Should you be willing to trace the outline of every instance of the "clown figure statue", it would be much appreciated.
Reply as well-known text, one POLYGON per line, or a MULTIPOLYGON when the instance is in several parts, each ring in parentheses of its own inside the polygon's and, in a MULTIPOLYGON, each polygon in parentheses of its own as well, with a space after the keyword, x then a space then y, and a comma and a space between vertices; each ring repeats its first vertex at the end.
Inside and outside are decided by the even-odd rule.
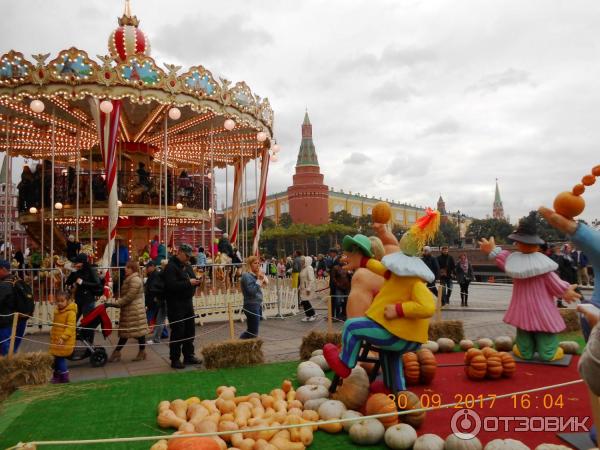
POLYGON ((575 290, 576 286, 561 280, 555 272, 559 265, 539 251, 544 242, 536 233, 534 224, 523 220, 515 232, 508 237, 516 243, 518 251, 513 253, 496 246, 494 238, 483 239, 479 242, 481 251, 496 262, 497 266, 513 279, 513 290, 510 304, 504 318, 504 322, 517 327, 516 342, 513 348, 515 355, 526 360, 532 360, 537 351, 540 360, 547 361, 559 360, 564 356, 557 334, 565 329, 565 324, 555 304, 555 298, 561 298, 569 303, 581 297, 575 290))

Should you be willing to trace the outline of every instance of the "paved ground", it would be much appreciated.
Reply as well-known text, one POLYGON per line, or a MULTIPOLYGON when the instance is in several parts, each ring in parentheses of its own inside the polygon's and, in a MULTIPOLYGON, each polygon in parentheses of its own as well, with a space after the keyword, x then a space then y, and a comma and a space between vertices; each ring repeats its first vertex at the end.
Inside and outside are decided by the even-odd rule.
MULTIPOLYGON (((510 298, 511 285, 482 285, 476 284, 471 287, 471 294, 468 308, 461 308, 458 292, 453 293, 450 305, 442 311, 442 319, 455 319, 463 321, 466 337, 473 339, 481 337, 495 337, 501 335, 515 335, 514 328, 501 322, 510 298)), ((324 299, 314 304, 319 314, 319 319, 314 322, 301 322, 303 314, 279 319, 271 319, 261 322, 260 337, 264 340, 263 349, 267 361, 272 362, 298 359, 302 336, 313 330, 326 330, 328 326, 326 303, 324 299)), ((101 368, 92 368, 87 360, 70 363, 71 376, 72 380, 84 380, 131 376, 171 371, 168 356, 168 346, 166 342, 147 346, 148 359, 140 362, 130 361, 137 354, 137 344, 135 340, 131 340, 124 349, 122 361, 117 363, 109 363, 101 368)), ((197 327, 195 343, 198 355, 202 345, 212 342, 217 342, 229 338, 230 332, 228 323, 214 323, 197 327)), ((23 349, 27 351, 42 350, 47 348, 48 334, 34 334, 25 336, 28 340, 23 343, 23 349)), ((116 344, 117 336, 112 336, 106 341, 98 334, 96 344, 103 344, 110 353, 116 344)), ((235 337, 245 329, 244 323, 235 323, 235 337)), ((336 330, 340 330, 343 324, 334 322, 331 326, 336 330)), ((185 370, 202 370, 202 366, 185 368, 185 370)))

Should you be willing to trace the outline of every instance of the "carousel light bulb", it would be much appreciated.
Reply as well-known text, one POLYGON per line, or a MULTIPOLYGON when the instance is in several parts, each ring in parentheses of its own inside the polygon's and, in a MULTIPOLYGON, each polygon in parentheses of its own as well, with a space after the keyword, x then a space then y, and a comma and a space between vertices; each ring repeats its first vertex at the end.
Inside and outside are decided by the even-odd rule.
POLYGON ((31 101, 30 106, 31 110, 36 113, 40 113, 44 111, 45 107, 45 105, 41 100, 35 99, 31 101))
POLYGON ((211 217, 213 213, 213 209, 211 208, 208 209, 208 213, 211 217))
POLYGON ((180 109, 176 107, 172 107, 169 111, 168 114, 170 119, 175 120, 176 120, 180 119, 181 115, 181 113, 180 109))
POLYGON ((177 203, 176 205, 176 209, 178 210, 182 210, 183 208, 183 204, 181 203, 177 203))
POLYGON ((113 109, 113 105, 111 101, 107 100, 103 100, 100 104, 100 109, 103 113, 108 114, 110 114, 111 113, 113 109))
POLYGON ((38 211, 36 207, 31 207, 29 210, 30 213, 32 214, 36 214, 38 211))
POLYGON ((54 206, 56 208, 54 209, 61 210, 63 208, 63 204, 60 202, 56 202, 54 206))
POLYGON ((122 205, 122 201, 118 200, 117 203, 117 205, 119 208, 122 207, 123 203, 122 205))
POLYGON ((224 123, 224 128, 229 131, 233 130, 235 128, 236 124, 234 120, 232 119, 226 119, 224 123))
POLYGON ((274 144, 271 149, 272 149, 273 154, 276 154, 280 152, 281 148, 279 144, 274 144))
POLYGON ((207 176, 207 177, 209 180, 212 179, 212 173, 208 173, 207 176))
POLYGON ((267 138, 267 134, 263 131, 261 131, 257 133, 256 138, 259 142, 264 142, 267 138))
POLYGON ((276 162, 278 161, 278 157, 275 155, 271 155, 270 157, 270 161, 272 162, 276 162))

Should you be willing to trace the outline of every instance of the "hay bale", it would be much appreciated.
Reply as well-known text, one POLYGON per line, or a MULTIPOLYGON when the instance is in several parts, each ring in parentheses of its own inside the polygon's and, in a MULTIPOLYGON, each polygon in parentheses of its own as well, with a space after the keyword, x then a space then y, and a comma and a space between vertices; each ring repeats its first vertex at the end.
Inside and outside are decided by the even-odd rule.
POLYGON ((264 363, 264 355, 262 349, 263 340, 259 339, 248 339, 244 340, 230 340, 222 342, 210 344, 203 347, 201 352, 204 359, 204 364, 207 369, 214 369, 232 367, 239 367, 259 364, 264 363))
POLYGON ((581 328, 580 324, 580 320, 577 313, 576 309, 560 309, 559 311, 566 325, 566 329, 563 331, 567 332, 580 331, 581 328))
POLYGON ((438 322, 430 322, 429 329, 429 339, 435 341, 442 337, 449 338, 455 342, 459 342, 464 339, 464 330, 462 321, 454 320, 443 320, 438 322))
POLYGON ((45 352, 33 352, 29 353, 17 353, 12 358, 0 357, 0 401, 6 398, 13 392, 22 386, 33 385, 39 385, 48 383, 52 374, 52 366, 54 359, 51 355, 45 352))
POLYGON ((323 348, 324 344, 328 343, 332 343, 336 345, 341 345, 341 333, 338 332, 330 333, 318 331, 314 331, 303 337, 303 338, 300 350, 300 356, 301 360, 307 360, 311 358, 313 352, 323 348))

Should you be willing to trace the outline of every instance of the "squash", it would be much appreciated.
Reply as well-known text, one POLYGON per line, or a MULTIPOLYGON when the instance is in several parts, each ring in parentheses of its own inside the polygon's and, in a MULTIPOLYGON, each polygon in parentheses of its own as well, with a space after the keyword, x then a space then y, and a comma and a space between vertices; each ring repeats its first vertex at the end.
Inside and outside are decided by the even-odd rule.
MULTIPOLYGON (((363 414, 357 411, 351 410, 347 410, 342 414, 341 419, 345 419, 362 417, 364 415, 363 414)), ((343 422, 342 424, 345 432, 349 432, 350 428, 358 421, 349 421, 347 422, 343 422)))
POLYGON ((319 385, 323 386, 328 389, 329 389, 332 383, 330 379, 326 377, 312 377, 307 380, 306 385, 319 385))
POLYGON ((548 444, 544 443, 546 444, 541 444, 536 447, 535 450, 572 450, 570 449, 572 448, 561 445, 553 444, 548 444))
POLYGON ((186 422, 186 420, 179 417, 171 410, 166 410, 162 412, 157 416, 157 424, 162 428, 173 428, 178 429, 182 424, 186 422))
MULTIPOLYGON (((319 420, 319 416, 317 411, 311 410, 306 410, 302 411, 302 417, 305 421, 310 422, 318 422, 319 420)), ((318 425, 313 425, 312 429, 314 430, 312 431, 317 431, 318 427, 318 425)))
POLYGON ((580 346, 578 342, 574 341, 563 341, 559 343, 559 348, 560 346, 563 350, 565 354, 578 354, 580 350, 580 346))
POLYGON ((291 381, 286 379, 286 380, 283 381, 282 384, 281 388, 286 394, 292 390, 293 390, 293 386, 291 381))
POLYGON ((170 402, 168 401, 161 401, 158 405, 157 410, 158 408, 158 413, 160 413, 166 410, 169 410, 170 408, 170 402))
POLYGON ((358 366, 353 369, 348 377, 340 380, 341 384, 331 396, 332 399, 341 401, 349 409, 358 410, 364 405, 369 395, 369 390, 370 384, 368 376, 365 370, 361 367, 358 366))
POLYGON ((469 365, 470 362, 473 357, 477 355, 483 355, 482 351, 478 349, 474 348, 471 349, 470 349, 465 353, 465 357, 464 359, 465 365, 469 365))
POLYGON ((572 219, 580 214, 585 208, 585 201, 581 196, 585 190, 585 185, 579 184, 573 187, 572 192, 563 192, 557 195, 554 201, 554 210, 559 214, 569 219, 572 219))
POLYGON ((325 424, 319 424, 319 429, 331 434, 336 434, 342 431, 343 427, 341 423, 329 423, 325 424))
POLYGON ((435 357, 431 350, 424 348, 420 348, 416 353, 419 362, 420 368, 420 382, 426 385, 430 384, 433 380, 435 376, 437 369, 437 362, 435 357))
POLYGON ((188 405, 189 406, 193 404, 198 404, 201 402, 200 398, 196 396, 192 396, 185 400, 185 401, 188 405))
POLYGON ((194 433, 195 431, 195 425, 189 422, 184 422, 179 426, 178 431, 185 432, 194 433))
MULTIPOLYGON (((382 393, 377 393, 369 397, 366 404, 366 415, 370 415, 391 413, 396 413, 397 411, 395 401, 387 395, 382 393)), ((393 415, 393 416, 377 418, 383 424, 386 429, 398 423, 398 415, 393 415)))
MULTIPOLYGON (((396 394, 397 409, 401 411, 404 411, 416 409, 421 409, 422 407, 419 397, 411 391, 401 391, 396 394)), ((425 420, 426 411, 400 415, 399 420, 410 425, 415 428, 419 428, 425 420)))
POLYGON ((149 449, 152 450, 168 450, 168 441, 164 439, 158 441, 149 449))
POLYGON ((466 351, 472 348, 474 348, 474 344, 472 340, 466 339, 464 339, 459 342, 459 345, 462 351, 466 351))
POLYGON ((350 427, 349 436, 352 442, 361 445, 374 445, 380 442, 386 433, 386 430, 379 420, 371 419, 364 419, 355 423, 350 427))
POLYGON ((298 382, 302 385, 306 384, 307 380, 312 377, 324 377, 325 374, 321 367, 315 363, 311 361, 305 361, 300 363, 297 369, 297 376, 298 382))
POLYGON ((487 370, 486 377, 493 379, 499 379, 502 375, 503 369, 501 357, 497 355, 492 355, 487 358, 487 370))
POLYGON ((311 353, 311 357, 322 355, 323 355, 323 350, 321 349, 317 349, 315 350, 311 353))
POLYGON ((407 424, 402 423, 393 426, 387 429, 384 436, 385 443, 391 450, 405 450, 412 449, 417 438, 417 434, 414 428, 407 424))
POLYGON ((484 450, 531 450, 528 446, 524 444, 520 441, 512 439, 505 439, 507 440, 499 439, 494 439, 485 446, 484 450))
POLYGON ((258 439, 257 441, 256 439, 254 450, 278 450, 277 447, 276 447, 265 440, 263 439, 258 439))
POLYGON ((445 441, 442 438, 435 434, 425 434, 418 437, 414 443, 413 450, 444 450, 445 441))
POLYGON ((434 341, 428 340, 426 343, 421 346, 421 348, 425 348, 429 349, 432 353, 437 353, 439 350, 439 345, 434 341))
POLYGON ((373 223, 380 223, 384 224, 388 223, 391 218, 392 213, 390 206, 387 202, 377 202, 373 208, 371 214, 373 223))
POLYGON ((494 340, 494 344, 497 351, 511 351, 513 346, 513 338, 509 336, 499 336, 494 340))
POLYGON ((448 338, 438 338, 437 343, 439 347, 439 351, 442 352, 452 352, 454 349, 455 344, 453 340, 448 338))
POLYGON ((476 341, 476 342, 479 348, 482 349, 488 347, 493 347, 493 343, 494 344, 492 340, 488 338, 481 338, 476 341))
POLYGON ((416 353, 411 352, 402 353, 403 368, 405 379, 407 385, 415 385, 419 383, 420 373, 420 369, 418 359, 416 353))
POLYGON ((311 410, 318 411, 319 406, 326 401, 327 401, 327 397, 320 397, 322 398, 318 398, 305 402, 303 406, 305 411, 306 410, 311 410))
POLYGON ((329 398, 329 390, 325 386, 319 385, 307 385, 309 384, 302 386, 296 391, 296 399, 304 404, 311 400, 319 398, 329 398))
MULTIPOLYGON (((229 421, 221 421, 218 425, 218 430, 219 432, 230 431, 234 431, 239 429, 239 427, 235 422, 229 421)), ((222 435, 222 440, 223 439, 227 442, 229 442, 231 438, 232 434, 224 434, 226 435, 222 435)))
POLYGON ((482 354, 487 358, 488 358, 492 355, 497 353, 497 351, 492 347, 484 347, 482 350, 482 354))
POLYGON ((487 371, 487 361, 484 355, 481 354, 473 356, 469 363, 465 368, 468 378, 474 380, 479 380, 483 379, 486 375, 487 371))
POLYGON ((477 437, 474 437, 470 439, 462 439, 455 435, 456 434, 451 434, 446 438, 444 450, 482 450, 483 448, 481 443, 477 437))
POLYGON ((305 446, 300 442, 292 442, 290 436, 290 432, 287 430, 281 430, 274 435, 270 442, 275 447, 280 450, 304 450, 305 446))
POLYGON ((313 362, 319 366, 323 371, 326 371, 330 370, 329 366, 323 355, 315 355, 317 356, 313 356, 308 360, 312 362, 313 362))
POLYGON ((502 376, 509 378, 513 376, 516 370, 516 364, 514 358, 509 353, 503 352, 499 352, 498 354, 500 357, 502 362, 503 370, 502 376))
POLYGON ((173 412, 180 418, 186 420, 187 418, 187 409, 188 405, 187 404, 184 400, 180 399, 175 399, 177 400, 172 401, 170 407, 173 412))
POLYGON ((197 423, 195 423, 195 431, 198 433, 210 433, 217 432, 218 430, 218 426, 217 422, 212 421, 208 420, 204 420, 197 423))
POLYGON ((220 450, 220 447, 217 442, 213 439, 209 437, 184 437, 182 438, 170 439, 168 443, 168 450, 220 450))
POLYGON ((343 412, 347 410, 346 406, 341 401, 335 400, 328 400, 323 403, 319 406, 318 412, 320 419, 325 421, 334 419, 338 419, 342 416, 343 412))

